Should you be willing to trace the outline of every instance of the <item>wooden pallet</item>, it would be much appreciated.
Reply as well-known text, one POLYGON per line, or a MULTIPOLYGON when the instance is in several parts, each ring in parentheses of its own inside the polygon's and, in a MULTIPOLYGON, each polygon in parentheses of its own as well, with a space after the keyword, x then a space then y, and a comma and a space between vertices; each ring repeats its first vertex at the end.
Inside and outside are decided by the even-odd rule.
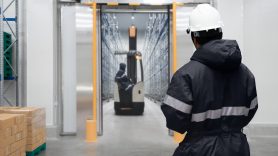
POLYGON ((41 152, 46 150, 46 143, 43 144, 34 150, 30 152, 28 151, 26 152, 26 156, 34 156, 40 154, 41 152))

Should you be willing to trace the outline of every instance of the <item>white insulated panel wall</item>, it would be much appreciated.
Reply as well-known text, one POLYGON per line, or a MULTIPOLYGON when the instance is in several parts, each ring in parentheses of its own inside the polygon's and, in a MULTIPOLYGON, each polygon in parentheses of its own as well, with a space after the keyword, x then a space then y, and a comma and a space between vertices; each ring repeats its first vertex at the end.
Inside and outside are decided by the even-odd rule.
POLYGON ((54 112, 54 108, 53 81, 54 83, 53 66, 54 62, 53 60, 54 52, 54 48, 53 44, 54 36, 53 29, 54 31, 53 22, 53 0, 27 0, 26 3, 26 57, 27 61, 26 64, 27 72, 26 76, 27 80, 27 106, 35 106, 44 107, 46 110, 46 121, 48 126, 52 126, 54 124, 53 117, 54 112))
POLYGON ((76 133, 76 111, 77 113, 76 104, 76 79, 77 75, 76 68, 76 28, 75 19, 76 21, 75 14, 75 7, 71 6, 67 7, 68 6, 63 6, 61 12, 62 16, 61 23, 62 53, 62 76, 63 106, 63 132, 61 133, 67 134, 76 133))
POLYGON ((278 52, 277 47, 278 39, 277 41, 278 33, 278 1, 276 0, 260 1, 262 0, 244 0, 244 47, 245 47, 243 55, 244 57, 244 61, 252 71, 256 77, 257 88, 259 104, 259 108, 258 113, 255 118, 254 123, 261 124, 278 124, 278 112, 277 114, 278 106, 277 102, 278 74, 278 69, 277 71, 278 63, 278 52))
POLYGON ((216 6, 221 15, 222 19, 224 23, 223 32, 223 39, 228 39, 237 40, 238 43, 241 50, 243 51, 244 46, 243 39, 244 34, 243 29, 243 22, 244 18, 243 9, 243 0, 217 0, 216 6))
POLYGON ((243 62, 249 67, 256 77, 257 88, 259 103, 259 109, 252 123, 257 124, 278 124, 278 117, 277 113, 278 108, 276 96, 278 85, 278 73, 275 69, 278 65, 277 59, 278 55, 276 45, 278 33, 278 22, 277 18, 278 12, 277 8, 278 4, 278 1, 274 0, 267 1, 253 0, 238 0, 234 1, 224 0, 217 0, 217 7, 220 12, 224 22, 224 38, 235 39, 239 42, 243 57, 243 62))
POLYGON ((247 133, 254 135, 277 135, 278 129, 278 116, 277 112, 278 108, 276 95, 278 86, 278 69, 277 71, 278 64, 277 60, 278 56, 277 50, 278 22, 277 18, 278 12, 277 8, 278 4, 278 1, 274 0, 265 1, 255 0, 237 0, 233 1, 225 0, 218 0, 216 5, 221 14, 225 25, 224 28, 224 38, 236 39, 238 42, 242 51, 243 59, 243 63, 246 64, 253 73, 256 79, 259 108, 256 115, 247 129, 247 133))

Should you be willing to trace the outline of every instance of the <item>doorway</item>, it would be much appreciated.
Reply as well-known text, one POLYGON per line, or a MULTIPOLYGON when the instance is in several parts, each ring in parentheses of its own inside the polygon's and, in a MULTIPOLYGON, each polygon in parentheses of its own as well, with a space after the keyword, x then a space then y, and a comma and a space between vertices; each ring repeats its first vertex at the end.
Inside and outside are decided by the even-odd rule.
MULTIPOLYGON (((132 122, 138 123, 138 129, 145 127, 141 124, 148 124, 148 118, 156 117, 157 118, 163 119, 162 114, 153 114, 149 114, 154 113, 152 109, 158 109, 160 103, 165 96, 169 81, 170 75, 170 38, 170 10, 168 6, 129 6, 125 5, 113 6, 101 5, 100 9, 101 53, 101 100, 100 109, 99 132, 100 136, 104 133, 114 133, 109 130, 119 127, 126 127, 127 130, 131 121, 132 122), (137 39, 136 50, 142 54, 143 70, 140 69, 139 63, 136 68, 137 72, 135 72, 136 82, 134 83, 144 82, 145 102, 145 110, 143 116, 115 116, 114 103, 115 85, 115 77, 121 63, 128 64, 127 55, 115 55, 119 52, 129 52, 129 26, 135 26, 137 30, 137 39), (111 126, 111 122, 114 122, 111 126), (109 123, 109 125, 104 125, 109 123)), ((167 132, 166 127, 164 132, 167 132)))

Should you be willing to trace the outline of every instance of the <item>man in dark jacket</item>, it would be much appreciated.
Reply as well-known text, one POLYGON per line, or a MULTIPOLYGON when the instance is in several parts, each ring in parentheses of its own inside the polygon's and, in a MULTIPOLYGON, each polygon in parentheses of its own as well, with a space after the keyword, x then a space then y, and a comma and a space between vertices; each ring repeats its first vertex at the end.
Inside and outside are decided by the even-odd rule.
POLYGON ((119 70, 116 74, 115 79, 115 83, 116 81, 120 89, 124 91, 128 91, 132 89, 133 85, 131 81, 127 76, 125 73, 126 65, 127 64, 121 63, 120 64, 119 70))
POLYGON ((222 40, 222 24, 218 10, 207 4, 201 4, 194 9, 190 16, 190 30, 193 43, 197 49, 191 58, 191 61, 179 69, 173 76, 163 103, 161 108, 166 118, 168 128, 181 133, 187 132, 185 139, 179 145, 173 156, 250 156, 250 152, 248 143, 245 134, 242 133, 242 129, 250 122, 258 109, 258 105, 255 81, 254 77, 250 70, 241 62, 241 53, 237 42, 233 40, 222 40))

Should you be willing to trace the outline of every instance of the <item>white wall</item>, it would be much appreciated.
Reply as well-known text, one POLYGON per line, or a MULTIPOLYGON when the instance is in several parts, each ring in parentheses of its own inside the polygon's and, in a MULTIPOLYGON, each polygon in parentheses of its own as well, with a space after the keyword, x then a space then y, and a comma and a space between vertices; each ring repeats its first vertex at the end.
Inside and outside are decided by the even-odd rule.
POLYGON ((76 32, 75 13, 75 7, 73 6, 64 6, 66 7, 62 7, 61 12, 62 17, 61 18, 61 23, 62 45, 62 75, 63 105, 63 132, 61 133, 68 134, 75 134, 77 129, 76 122, 76 79, 77 75, 76 70, 76 35, 75 30, 76 32))
POLYGON ((278 108, 277 99, 278 77, 278 69, 277 71, 278 63, 277 59, 278 57, 277 45, 278 41, 278 11, 277 7, 278 5, 278 1, 276 0, 260 1, 262 0, 244 0, 244 42, 245 44, 244 61, 249 67, 255 75, 256 79, 258 96, 259 104, 259 109, 254 121, 255 123, 272 124, 278 124, 278 116, 277 112, 278 108))
POLYGON ((220 13, 223 21, 224 22, 223 33, 223 38, 226 39, 232 39, 237 40, 237 41, 242 51, 244 47, 243 34, 244 34, 243 29, 243 0, 217 0, 216 6, 220 13))
POLYGON ((46 111, 46 121, 48 126, 53 125, 54 123, 53 118, 54 110, 53 85, 54 81, 53 68, 54 61, 53 60, 54 50, 53 41, 54 43, 53 10, 53 0, 39 0, 41 1, 33 0, 27 0, 26 3, 26 24, 27 46, 27 83, 27 106, 36 106, 45 107, 46 111))
POLYGON ((278 86, 278 70, 274 68, 278 66, 278 62, 276 61, 278 57, 277 49, 278 23, 277 17, 278 13, 278 1, 276 0, 263 1, 259 0, 218 0, 216 4, 217 7, 220 12, 224 22, 224 38, 235 39, 237 40, 242 51, 243 59, 243 63, 249 67, 254 74, 256 78, 258 98, 259 100, 259 109, 255 117, 252 121, 253 125, 261 125, 259 124, 269 125, 278 124, 278 116, 277 112, 278 108, 276 95, 278 86))

